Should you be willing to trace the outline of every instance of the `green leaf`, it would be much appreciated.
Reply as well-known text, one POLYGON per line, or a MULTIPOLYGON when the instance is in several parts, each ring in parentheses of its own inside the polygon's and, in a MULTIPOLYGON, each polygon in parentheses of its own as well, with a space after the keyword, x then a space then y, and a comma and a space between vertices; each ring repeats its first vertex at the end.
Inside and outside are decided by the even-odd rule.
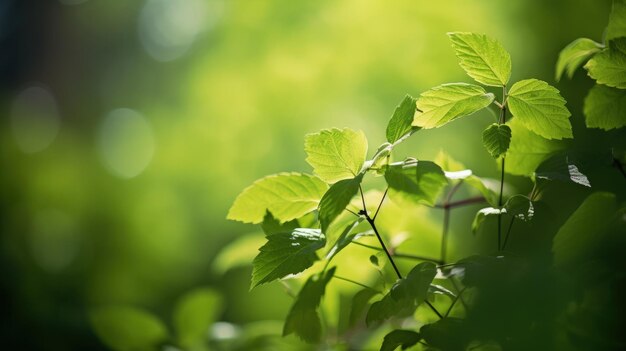
POLYGON ((176 331, 179 344, 184 348, 190 350, 207 342, 207 333, 209 329, 222 309, 221 297, 218 293, 211 289, 203 288, 194 290, 184 295, 178 302, 175 308, 173 317, 174 327, 176 331))
POLYGON ((350 326, 354 326, 359 320, 362 316, 369 302, 375 295, 379 294, 379 292, 370 288, 366 288, 357 292, 352 299, 351 308, 349 318, 349 322, 350 326))
POLYGON ((413 314, 416 307, 411 300, 397 300, 392 298, 391 294, 387 294, 379 301, 377 301, 372 304, 369 309, 366 316, 366 324, 368 327, 380 322, 382 322, 392 317, 407 317, 413 314))
POLYGON ((484 130, 482 136, 483 144, 488 151, 492 156, 492 157, 497 158, 502 155, 505 154, 509 147, 511 138, 511 130, 509 126, 502 124, 498 124, 494 123, 484 130))
POLYGON ((316 251, 325 246, 325 236, 317 229, 299 228, 287 233, 281 233, 267 236, 268 242, 259 249, 260 253, 253 261, 253 268, 251 288, 283 277, 287 275, 299 273, 308 268, 318 259, 316 251))
POLYGON ((392 331, 385 336, 381 347, 380 351, 394 351, 399 345, 403 351, 414 345, 418 343, 422 339, 419 333, 413 331, 397 329, 392 331))
POLYGON ((325 291, 326 286, 333 276, 335 271, 335 266, 327 271, 313 275, 308 279, 299 293, 286 318, 283 330, 283 336, 294 333, 303 340, 309 343, 315 343, 320 341, 322 328, 320 318, 317 310, 325 291))
POLYGON ((355 131, 347 128, 343 129, 334 129, 323 130, 318 133, 312 134, 308 134, 305 138, 305 150, 308 156, 306 160, 313 168, 315 174, 328 183, 334 183, 340 180, 352 178, 356 177, 360 172, 365 161, 368 147, 367 139, 362 131, 355 131))
POLYGON ((363 217, 359 217, 357 220, 345 227, 345 228, 337 239, 335 243, 329 251, 325 257, 330 260, 349 244, 350 244, 355 236, 352 232, 364 219, 363 217))
POLYGON ((605 39, 608 41, 621 37, 626 37, 626 0, 614 0, 613 3, 612 10, 609 17, 609 22, 606 31, 606 35, 605 39))
POLYGON ((555 153, 565 148, 565 143, 561 141, 554 141, 545 139, 530 131, 524 127, 519 119, 513 119, 508 124, 512 131, 513 137, 507 155, 505 171, 511 174, 527 176, 531 176, 541 163, 555 153))
POLYGON ((274 234, 288 232, 296 228, 301 227, 298 220, 295 219, 282 223, 273 216, 271 212, 267 211, 265 216, 261 224, 261 228, 266 235, 272 235, 274 234))
POLYGON ((626 89, 626 38, 619 38, 609 43, 609 48, 603 50, 590 59, 584 67, 587 70, 590 77, 596 80, 597 83, 621 89, 626 89))
POLYGON ((258 248, 266 242, 265 236, 261 233, 250 233, 239 237, 220 250, 212 262, 211 267, 215 273, 222 274, 235 267, 251 265, 254 258, 258 252, 258 248))
POLYGON ((106 307, 94 309, 90 313, 90 321, 95 332, 103 343, 112 349, 117 351, 154 350, 161 344, 168 339, 168 331, 161 321, 155 316, 143 310, 128 306, 117 306, 115 307, 106 307))
POLYGON ((515 83, 512 87, 508 94, 507 103, 510 110, 514 117, 520 120, 528 129, 545 138, 550 139, 555 139, 572 138, 572 130, 569 118, 571 114, 565 106, 566 101, 561 96, 557 89, 540 80, 534 79, 527 79, 515 83))
POLYGON ((495 96, 491 93, 487 93, 481 86, 462 83, 451 83, 441 85, 431 89, 421 94, 416 103, 418 109, 415 113, 413 125, 427 129, 440 127, 453 120, 465 116, 470 115, 486 107, 493 102, 495 96))
POLYGON ((421 327, 420 333, 424 340, 431 346, 441 350, 465 350, 465 347, 469 342, 468 334, 464 327, 463 320, 456 318, 446 317, 431 324, 427 324, 421 327))
POLYGON ((418 161, 414 159, 407 159, 406 161, 390 165, 385 172, 385 178, 389 187, 389 193, 391 198, 400 198, 409 200, 417 203, 421 203, 433 206, 442 190, 447 186, 448 182, 444 173, 439 166, 432 162, 428 161, 418 161))
POLYGON ((412 126, 413 119, 416 109, 415 99, 407 94, 400 104, 396 108, 386 128, 386 136, 389 143, 393 144, 409 133, 412 133, 420 129, 412 126))
POLYGON ((476 214, 472 223, 471 228, 473 234, 476 234, 482 225, 485 220, 487 216, 496 216, 506 212, 506 209, 500 209, 492 207, 487 207, 479 210, 476 214))
POLYGON ((525 221, 531 220, 534 214, 534 207, 532 201, 527 197, 523 195, 518 194, 509 198, 504 205, 504 212, 508 215, 512 216, 515 218, 525 221))
POLYGON ((485 179, 478 177, 474 175, 470 175, 464 179, 464 182, 479 191, 480 193, 491 206, 496 206, 498 202, 498 194, 495 189, 499 187, 499 181, 497 185, 494 181, 489 179, 485 179))
POLYGON ((599 128, 605 130, 609 130, 619 128, 626 126, 626 90, 613 88, 602 85, 595 85, 589 92, 584 102, 584 112, 586 124, 588 128, 599 128))
POLYGON ((597 192, 588 196, 585 200, 574 212, 567 220, 559 230, 553 240, 552 250, 554 254, 554 262, 557 267, 564 267, 589 258, 593 255, 602 244, 606 238, 611 221, 614 216, 617 209, 617 202, 614 194, 602 192, 597 192))
POLYGON ((319 216, 322 232, 325 233, 329 226, 335 218, 341 214, 350 202, 351 199, 357 194, 363 175, 361 174, 352 179, 345 179, 333 184, 320 201, 319 210, 319 216))
POLYGON ((571 182, 582 185, 587 187, 591 187, 589 180, 584 174, 580 172, 576 165, 570 161, 567 155, 558 154, 551 157, 540 164, 535 173, 536 178, 540 179, 557 180, 567 182, 571 182))
POLYGON ((503 86, 507 84, 511 74, 511 59, 509 54, 498 41, 485 35, 470 33, 454 32, 456 33, 448 33, 457 56, 459 58, 461 67, 465 70, 468 75, 478 82, 490 86, 503 86))
POLYGON ((601 50, 603 45, 587 38, 579 38, 570 43, 560 52, 556 67, 556 80, 559 81, 566 70, 567 74, 570 79, 571 79, 576 70, 593 55, 601 50))
POLYGON ((318 178, 310 175, 297 173, 280 173, 280 174, 268 176, 256 181, 250 186, 243 190, 241 194, 237 197, 228 214, 227 219, 250 223, 262 223, 268 209, 275 218, 282 222, 298 218, 316 209, 321 198, 328 189, 328 185, 318 178))

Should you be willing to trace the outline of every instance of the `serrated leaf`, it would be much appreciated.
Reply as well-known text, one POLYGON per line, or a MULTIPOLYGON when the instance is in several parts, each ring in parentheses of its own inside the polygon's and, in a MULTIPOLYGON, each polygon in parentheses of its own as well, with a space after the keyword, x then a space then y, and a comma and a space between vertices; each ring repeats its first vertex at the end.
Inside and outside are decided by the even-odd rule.
POLYGON ((509 126, 503 124, 499 124, 493 123, 488 128, 483 131, 482 136, 483 144, 492 157, 497 158, 506 153, 509 147, 511 138, 511 130, 509 126))
POLYGON ((547 139, 555 139, 572 138, 572 130, 569 118, 571 114, 565 106, 566 101, 561 96, 557 89, 540 80, 534 79, 527 79, 515 83, 512 87, 508 94, 507 103, 512 114, 523 123, 526 128, 547 139))
POLYGON ((606 35, 605 39, 608 41, 621 37, 626 37, 626 0, 613 0, 612 10, 609 17, 609 22, 606 31, 606 35))
POLYGON ((295 219, 282 223, 273 216, 271 212, 267 211, 265 216, 261 224, 261 228, 266 235, 270 235, 280 233, 288 232, 296 228, 301 227, 297 219, 295 219))
POLYGON ((400 104, 396 108, 386 128, 386 136, 389 143, 393 144, 399 140, 404 136, 420 129, 412 126, 413 118, 416 110, 415 99, 407 94, 400 104))
POLYGON ((422 339, 419 333, 413 331, 397 329, 392 331, 385 336, 381 347, 379 351, 393 351, 400 347, 403 351, 414 345, 418 343, 422 339))
POLYGON ((221 298, 219 294, 212 289, 204 288, 193 290, 184 295, 178 302, 175 308, 173 316, 174 327, 176 331, 177 335, 178 344, 186 349, 192 350, 199 345, 204 345, 207 341, 207 332, 222 308, 221 298))
POLYGON ((286 318, 283 330, 283 336, 294 333, 304 341, 310 343, 320 342, 322 329, 320 318, 317 310, 325 291, 326 286, 333 276, 335 271, 335 266, 327 271, 313 275, 306 282, 299 293, 286 318))
POLYGON ((531 220, 534 215, 534 207, 532 202, 527 196, 517 194, 509 198, 503 206, 506 214, 512 216, 517 219, 527 221, 531 220))
POLYGON ((117 306, 113 307, 105 307, 92 310, 89 315, 91 324, 96 334, 102 342, 112 349, 118 351, 153 350, 157 348, 160 344, 166 341, 168 337, 168 331, 162 322, 154 315, 146 311, 136 308, 128 306, 117 306))
POLYGON ((368 147, 367 139, 362 131, 355 131, 347 128, 341 129, 334 128, 320 131, 319 133, 309 134, 305 137, 305 150, 307 154, 307 161, 313 168, 315 174, 328 183, 334 183, 340 180, 354 178, 359 174, 365 161, 368 147))
POLYGON ((325 232, 334 219, 341 214, 350 202, 351 199, 357 194, 363 175, 361 174, 355 178, 342 180, 332 185, 320 201, 319 210, 319 216, 322 232, 325 232))
POLYGON ((298 228, 290 232, 275 234, 267 236, 267 243, 259 249, 260 253, 253 261, 253 271, 252 276, 251 289, 261 284, 285 277, 290 274, 296 274, 310 267, 318 258, 316 251, 325 246, 325 237, 318 229, 298 228))
POLYGON ((473 234, 476 234, 482 225, 485 220, 488 216, 497 216, 501 214, 506 213, 506 209, 500 209, 492 207, 487 207, 479 210, 476 214, 472 223, 471 228, 473 234))
POLYGON ((439 166, 432 162, 428 161, 418 161, 414 159, 409 159, 400 163, 389 165, 385 173, 385 178, 389 187, 389 193, 391 198, 400 198, 419 203, 425 204, 430 206, 434 205, 439 195, 448 183, 444 173, 439 166))
POLYGON ((596 53, 600 51, 603 45, 587 38, 579 38, 568 44, 565 48, 561 50, 556 66, 556 80, 559 81, 566 70, 567 72, 567 76, 571 79, 578 68, 592 56, 596 53))
POLYGON ((598 249, 605 239, 612 219, 617 209, 617 202, 614 194, 602 192, 597 192, 588 196, 584 201, 567 220, 559 230, 553 240, 552 250, 554 254, 554 262, 557 267, 562 267, 567 266, 588 258, 598 249))
POLYGON ((487 93, 481 86, 463 83, 451 83, 441 85, 433 88, 421 94, 416 103, 418 109, 414 116, 413 125, 427 129, 440 127, 453 120, 465 116, 470 115, 486 107, 493 102, 495 96, 491 93, 487 93))
POLYGON ((352 299, 351 308, 349 318, 349 322, 350 326, 354 326, 359 320, 362 316, 369 302, 375 295, 379 294, 379 292, 370 288, 366 288, 357 292, 352 299))
POLYGON ((524 127, 519 119, 513 119, 508 124, 512 131, 513 136, 507 155, 505 171, 511 174, 527 176, 531 176, 541 163, 555 153, 565 148, 565 142, 553 140, 548 140, 530 131, 524 127))
POLYGON ((590 183, 588 179, 569 158, 567 155, 558 154, 551 157, 540 164, 535 173, 536 178, 540 179, 557 180, 567 182, 571 182, 582 185, 587 187, 591 187, 590 183))
POLYGON ((621 89, 626 89, 626 38, 619 38, 609 42, 609 48, 605 49, 598 53, 585 64, 585 68, 588 72, 589 76, 595 80, 599 84, 605 85, 621 89))
POLYGON ((497 40, 491 38, 481 34, 462 32, 448 33, 449 36, 461 65, 468 75, 478 82, 490 86, 503 86, 507 84, 511 73, 511 60, 510 55, 497 40))
POLYGON ((299 173, 281 173, 274 175, 268 176, 258 180, 241 192, 228 212, 227 219, 250 223, 258 223, 262 222, 268 210, 281 222, 289 221, 300 217, 316 209, 320 200, 328 188, 327 184, 317 177, 299 173))
POLYGON ((584 102, 584 109, 585 121, 588 128, 599 128, 605 130, 609 130, 619 128, 626 126, 626 90, 608 87, 603 85, 595 85, 589 92, 584 102))

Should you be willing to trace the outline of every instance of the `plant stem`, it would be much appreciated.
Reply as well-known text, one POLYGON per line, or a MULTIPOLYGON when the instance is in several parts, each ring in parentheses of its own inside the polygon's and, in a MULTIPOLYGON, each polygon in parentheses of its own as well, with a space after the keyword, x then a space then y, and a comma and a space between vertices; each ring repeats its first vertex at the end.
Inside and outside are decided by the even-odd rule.
MULTIPOLYGON (((398 258, 408 259, 433 262, 438 264, 442 264, 442 262, 436 259, 423 256, 408 254, 400 253, 393 251, 391 252, 390 252, 393 257, 398 258)), ((357 245, 377 251, 382 251, 381 247, 377 247, 370 245, 366 244, 356 241, 352 241, 352 243, 357 245)))
POLYGON ((441 258, 441 262, 446 263, 447 239, 449 229, 450 215, 450 209, 449 204, 453 196, 458 189, 461 185, 463 181, 462 180, 455 184, 454 186, 450 191, 447 196, 444 202, 444 214, 442 234, 441 248, 441 252, 440 256, 441 258))
POLYGON ((457 293, 457 295, 449 307, 444 316, 447 317, 449 315, 456 303, 461 297, 461 296, 466 289, 466 287, 465 287, 457 293))
POLYGON ((437 204, 433 207, 435 208, 444 209, 448 208, 453 209, 451 208, 461 207, 467 205, 482 203, 486 201, 484 197, 480 196, 476 196, 478 197, 474 197, 457 201, 448 203, 447 206, 444 202, 444 204, 437 204))
POLYGON ((507 244, 511 231, 515 218, 516 217, 512 217, 508 227, 507 234, 506 234, 504 242, 502 246, 502 250, 504 250, 507 244))
MULTIPOLYGON (((505 172, 505 155, 502 156, 501 166, 500 189, 499 195, 498 206, 500 208, 502 207, 503 197, 503 191, 505 172)), ((506 86, 502 86, 502 104, 500 116, 499 124, 503 124, 506 123, 506 110, 507 112, 506 103, 507 93, 506 86)), ((502 229, 502 216, 501 212, 498 216, 498 251, 502 250, 501 249, 502 229)))
POLYGON ((386 188, 379 204, 375 213, 373 217, 374 222, 375 221, 378 214, 385 199, 389 188, 386 188))
POLYGON ((332 277, 334 278, 348 282, 359 286, 373 290, 379 293, 381 293, 380 291, 371 287, 353 280, 341 276, 335 275, 332 277))

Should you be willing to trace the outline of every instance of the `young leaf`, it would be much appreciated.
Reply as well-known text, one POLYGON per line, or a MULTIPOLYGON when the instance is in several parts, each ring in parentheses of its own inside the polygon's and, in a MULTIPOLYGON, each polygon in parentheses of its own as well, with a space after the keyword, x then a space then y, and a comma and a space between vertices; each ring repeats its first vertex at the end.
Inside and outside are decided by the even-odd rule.
POLYGON ((415 113, 413 125, 427 129, 440 127, 453 120, 465 116, 470 115, 486 107, 493 102, 495 96, 491 93, 487 93, 481 86, 462 83, 451 83, 441 85, 431 89, 421 94, 416 103, 418 109, 415 113))
POLYGON ((157 349, 159 345, 167 340, 168 336, 168 331, 162 322, 155 316, 143 310, 128 306, 118 306, 114 307, 107 307, 95 309, 90 312, 90 322, 97 336, 110 348, 117 351, 146 350, 157 349))
POLYGON ((590 59, 584 67, 587 70, 590 77, 596 80, 597 83, 621 89, 626 89, 626 38, 619 38, 609 43, 609 48, 603 50, 590 59))
POLYGON ((605 130, 609 130, 619 128, 626 126, 626 90, 608 87, 603 85, 595 85, 589 92, 584 102, 584 112, 586 124, 588 128, 599 128, 605 130))
POLYGON ((523 195, 518 194, 509 198, 504 205, 504 209, 507 215, 514 216, 512 217, 526 221, 531 220, 534 214, 534 207, 532 203, 529 198, 523 195))
POLYGON ((498 41, 481 34, 455 32, 457 33, 448 33, 451 40, 457 56, 460 60, 461 67, 465 70, 468 75, 478 82, 488 86, 503 86, 507 84, 511 73, 511 59, 509 54, 501 45, 498 41))
POLYGON ((415 99, 407 94, 400 104, 396 108, 386 128, 386 136, 389 143, 393 144, 407 134, 418 130, 420 128, 412 127, 413 118, 416 110, 415 99))
POLYGON ((591 187, 588 178, 584 174, 580 172, 576 165, 570 161, 567 155, 559 154, 546 160, 540 164, 535 173, 536 177, 539 179, 556 180, 576 183, 587 187, 591 187))
POLYGON ((297 173, 280 173, 280 174, 268 176, 256 181, 250 186, 243 190, 236 199, 228 213, 227 219, 250 223, 258 223, 262 222, 268 210, 272 213, 275 218, 282 222, 289 221, 300 217, 316 209, 321 198, 328 189, 328 185, 318 178, 310 175, 297 173))
POLYGON ((403 351, 414 345, 418 343, 422 339, 419 333, 413 331, 397 329, 392 331, 385 336, 380 351, 394 351, 399 345, 403 351))
POLYGON ((494 123, 484 130, 482 136, 483 144, 488 151, 492 156, 492 157, 497 158, 502 155, 505 154, 509 147, 511 138, 511 130, 509 126, 502 124, 498 124, 494 123))
POLYGON ((572 130, 569 118, 571 114, 565 106, 566 101, 561 96, 557 89, 540 80, 534 79, 527 79, 515 83, 509 92, 507 100, 510 111, 517 118, 530 130, 543 137, 549 139, 555 139, 572 138, 572 130))
POLYGON ((286 318, 283 330, 283 336, 294 333, 303 340, 309 343, 314 343, 319 342, 321 335, 321 322, 317 310, 325 291, 326 286, 333 276, 335 271, 335 266, 327 271, 313 275, 306 282, 299 293, 286 318))
POLYGON ((251 288, 283 277, 290 274, 296 274, 310 267, 318 258, 316 251, 325 246, 325 236, 317 229, 299 228, 287 233, 281 233, 272 235, 267 237, 267 243, 259 249, 260 253, 253 261, 253 271, 252 275, 251 288))
POLYGON ((609 41, 621 37, 626 37, 626 0, 613 0, 612 10, 609 17, 609 22, 606 31, 606 40, 609 41))
POLYGON ((333 184, 320 201, 319 210, 319 216, 322 232, 326 232, 326 231, 331 223, 338 215, 342 213, 349 203, 353 196, 357 194, 363 175, 361 174, 352 179, 345 179, 333 184))
POLYGON ((496 216, 501 214, 506 213, 506 209, 500 209, 492 207, 488 207, 479 210, 476 214, 472 223, 471 228, 473 234, 475 235, 478 231, 482 225, 482 224, 488 216, 496 216))
POLYGON ((368 288, 366 288, 356 293, 352 299, 351 310, 350 309, 349 322, 350 326, 354 326, 362 316, 364 311, 372 297, 380 293, 378 291, 368 288))
POLYGON ((570 79, 571 79, 576 70, 593 55, 601 50, 603 45, 587 38, 579 38, 570 43, 560 52, 556 67, 556 80, 559 81, 566 70, 567 74, 570 79))
POLYGON ((588 258, 600 247, 606 237, 608 228, 612 218, 617 210, 617 202, 614 194, 602 192, 596 192, 587 197, 585 200, 568 219, 559 230, 553 240, 552 250, 554 254, 554 262, 557 267, 564 267, 588 258))
POLYGON ((332 129, 323 130, 318 133, 310 134, 305 137, 305 150, 308 156, 306 160, 313 168, 315 174, 328 183, 334 183, 340 180, 352 178, 356 177, 360 172, 365 161, 368 147, 367 139, 362 131, 355 131, 347 128, 343 129, 332 128, 332 129))
POLYGON ((204 288, 194 290, 184 295, 176 305, 173 317, 174 321, 174 325, 177 335, 178 344, 186 349, 192 350, 199 345, 203 345, 207 340, 207 332, 222 308, 221 297, 213 290, 204 288))
POLYGON ((530 131, 524 127, 519 119, 513 119, 508 124, 512 131, 512 135, 515 135, 511 142, 507 155, 507 159, 505 171, 510 174, 530 176, 542 162, 553 154, 565 148, 565 144, 560 141, 553 141, 545 139, 530 131))
POLYGON ((385 178, 389 187, 389 191, 391 198, 395 197, 404 198, 414 202, 426 204, 431 206, 434 205, 440 193, 448 183, 444 173, 439 166, 432 162, 428 161, 418 161, 414 159, 409 159, 403 162, 390 165, 386 170, 385 174, 385 178))

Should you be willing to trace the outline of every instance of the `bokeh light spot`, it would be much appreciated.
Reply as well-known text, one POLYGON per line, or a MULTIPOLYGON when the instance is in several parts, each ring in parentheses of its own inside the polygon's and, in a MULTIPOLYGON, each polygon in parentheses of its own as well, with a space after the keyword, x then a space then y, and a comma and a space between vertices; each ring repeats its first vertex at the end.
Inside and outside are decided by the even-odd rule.
POLYGON ((54 140, 58 133, 60 125, 60 121, 56 102, 50 91, 38 86, 32 86, 20 92, 13 102, 11 114, 11 123, 13 134, 20 149, 26 153, 34 153, 39 152, 47 148, 54 140))

